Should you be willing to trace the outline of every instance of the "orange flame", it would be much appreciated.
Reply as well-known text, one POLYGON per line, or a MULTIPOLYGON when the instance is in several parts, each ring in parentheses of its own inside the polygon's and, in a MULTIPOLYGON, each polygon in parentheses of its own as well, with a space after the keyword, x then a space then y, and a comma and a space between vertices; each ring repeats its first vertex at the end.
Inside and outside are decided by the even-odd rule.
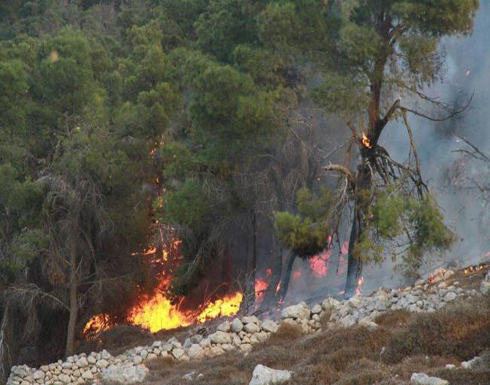
POLYGON ((328 262, 331 255, 331 252, 332 251, 328 250, 324 252, 309 259, 309 264, 310 268, 315 274, 316 275, 320 277, 325 277, 327 274, 328 266, 328 262))
POLYGON ((358 285, 356 289, 355 294, 357 296, 362 294, 362 287, 364 283, 364 279, 362 276, 358 281, 358 285))
MULTIPOLYGON (((239 310, 243 296, 241 292, 226 295, 222 298, 207 303, 196 311, 181 311, 179 304, 173 304, 166 294, 170 282, 170 278, 167 274, 172 271, 165 271, 160 278, 160 283, 155 293, 150 296, 146 295, 142 296, 139 302, 130 310, 127 319, 129 323, 148 329, 152 332, 156 332, 163 329, 167 330, 190 325, 197 322, 205 322, 210 319, 218 317, 235 315, 239 310)), ((86 325, 83 332, 84 336, 89 339, 110 327, 109 316, 106 314, 99 314, 91 318, 86 325)), ((181 240, 177 239, 167 248, 163 248, 162 255, 152 262, 154 265, 163 264, 168 261, 170 253, 177 251, 181 244, 181 240)), ((147 256, 156 255, 158 249, 155 247, 151 247, 143 251, 142 255, 147 256)))
POLYGON ((219 317, 225 317, 235 315, 239 311, 243 296, 241 292, 237 292, 231 295, 226 295, 223 299, 219 299, 214 302, 208 304, 202 312, 198 315, 197 319, 201 324, 211 319, 219 317))
POLYGON ((268 283, 264 280, 259 278, 255 280, 255 293, 256 299, 263 297, 264 293, 264 292, 268 287, 268 283))
POLYGON ((361 141, 364 146, 369 149, 371 149, 373 148, 371 143, 367 136, 366 136, 364 132, 362 134, 362 139, 361 141))

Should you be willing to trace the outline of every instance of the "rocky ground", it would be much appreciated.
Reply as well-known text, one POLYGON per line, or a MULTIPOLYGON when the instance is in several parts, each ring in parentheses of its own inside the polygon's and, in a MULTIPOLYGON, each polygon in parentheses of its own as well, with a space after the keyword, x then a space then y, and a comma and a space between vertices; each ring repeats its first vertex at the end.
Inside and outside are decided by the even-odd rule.
POLYGON ((414 286, 391 290, 380 289, 368 297, 359 296, 343 301, 328 298, 310 307, 304 302, 281 310, 281 321, 261 320, 253 316, 227 320, 189 335, 154 341, 146 346, 133 347, 118 354, 105 350, 88 354, 82 354, 36 369, 25 366, 14 367, 7 385, 122 384, 144 383, 149 385, 178 384, 221 385, 265 385, 275 383, 310 385, 369 385, 373 384, 490 385, 490 334, 490 277, 489 266, 482 266, 456 272, 439 269, 426 281, 417 281, 414 286))

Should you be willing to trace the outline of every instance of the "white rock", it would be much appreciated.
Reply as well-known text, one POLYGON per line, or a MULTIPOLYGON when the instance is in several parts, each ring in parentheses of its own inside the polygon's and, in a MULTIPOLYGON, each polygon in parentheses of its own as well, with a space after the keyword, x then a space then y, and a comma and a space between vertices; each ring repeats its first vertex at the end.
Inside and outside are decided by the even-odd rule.
POLYGON ((340 303, 338 300, 331 298, 326 298, 322 303, 322 308, 325 310, 327 310, 333 307, 337 307, 341 304, 340 303))
POLYGON ((291 372, 284 370, 276 370, 266 367, 262 365, 257 365, 253 372, 252 379, 248 385, 271 385, 280 384, 289 381, 291 378, 291 372))
POLYGON ((189 373, 188 373, 182 376, 182 380, 183 379, 187 381, 192 381, 193 379, 193 377, 195 373, 194 371, 189 373))
POLYGON ((182 358, 184 356, 185 352, 183 349, 179 348, 174 348, 172 351, 172 355, 178 360, 182 358))
POLYGON ((240 350, 246 353, 250 352, 252 350, 253 346, 251 344, 245 343, 240 345, 240 350))
POLYGON ((446 369, 451 370, 455 369, 457 367, 453 364, 447 364, 445 367, 446 369))
POLYGON ((110 365, 112 366, 102 371, 101 375, 103 382, 114 383, 119 383, 123 385, 127 385, 135 383, 142 383, 145 379, 150 370, 143 365, 139 365, 135 366, 131 365, 126 365, 122 366, 116 365, 110 365))
POLYGON ((82 379, 87 380, 92 380, 94 377, 91 371, 90 370, 86 370, 82 375, 82 379))
POLYGON ((255 316, 245 316, 241 318, 243 319, 242 320, 243 324, 251 323, 260 324, 260 320, 255 316))
POLYGON ((229 332, 230 330, 230 322, 226 321, 217 326, 217 330, 220 331, 225 332, 229 332))
POLYGON ((482 281, 480 288, 480 292, 485 295, 490 293, 490 282, 488 281, 482 281))
POLYGON ((217 344, 228 344, 232 342, 232 340, 230 334, 224 332, 218 331, 210 335, 209 336, 209 337, 212 343, 217 344))
POLYGON ((322 310, 322 306, 320 304, 316 304, 316 306, 315 304, 311 310, 311 313, 314 314, 319 314, 322 310))
POLYGON ((426 374, 422 373, 413 373, 411 377, 411 381, 413 384, 422 385, 449 385, 449 382, 445 380, 435 377, 430 377, 426 374))
POLYGON ((203 357, 204 355, 204 349, 198 344, 194 344, 189 348, 188 353, 189 357, 192 359, 198 359, 203 357))
POLYGON ((210 350, 210 354, 213 356, 215 356, 223 354, 225 351, 219 346, 213 346, 210 350))
POLYGON ((44 379, 45 375, 45 374, 42 370, 38 370, 34 372, 33 377, 34 380, 40 380, 44 379))
POLYGON ((101 359, 97 361, 96 366, 99 368, 103 369, 108 367, 109 366, 109 362, 105 359, 101 359))
POLYGON ((134 356, 132 360, 133 364, 137 365, 141 363, 142 363, 143 359, 141 356, 137 355, 138 356, 134 356))
POLYGON ((91 355, 87 357, 87 359, 88 363, 92 365, 96 363, 97 361, 95 357, 91 355))
POLYGON ((446 302, 450 302, 456 299, 457 298, 457 294, 453 292, 448 292, 444 297, 444 301, 446 302))
POLYGON ((246 325, 245 323, 244 330, 245 332, 250 333, 252 334, 257 333, 260 331, 260 327, 254 323, 247 323, 246 325))
POLYGON ((231 331, 238 333, 243 330, 243 324, 241 320, 237 318, 236 318, 232 321, 231 326, 231 331))
POLYGON ((83 357, 80 358, 80 359, 76 361, 76 365, 80 368, 84 368, 88 366, 88 362, 87 358, 83 357))
POLYGON ((61 373, 58 377, 59 381, 60 381, 64 384, 69 384, 71 381, 71 377, 63 373, 61 373))
POLYGON ((277 323, 271 320, 267 320, 263 322, 261 326, 264 331, 274 333, 276 332, 279 326, 278 327, 277 323))
POLYGON ((295 305, 284 308, 281 312, 281 318, 285 319, 287 318, 300 319, 304 319, 309 320, 310 316, 310 310, 304 303, 300 303, 300 304, 295 305))
POLYGON ((461 363, 461 367, 464 369, 472 369, 477 366, 483 361, 481 357, 474 357, 474 358, 468 361, 465 361, 461 363))

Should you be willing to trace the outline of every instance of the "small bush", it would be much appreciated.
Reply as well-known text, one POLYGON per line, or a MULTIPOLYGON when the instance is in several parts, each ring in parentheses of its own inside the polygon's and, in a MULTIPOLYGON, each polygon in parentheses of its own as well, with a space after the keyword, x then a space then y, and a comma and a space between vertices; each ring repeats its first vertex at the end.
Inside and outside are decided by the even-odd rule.
POLYGON ((297 339, 302 336, 303 332, 301 326, 282 322, 276 332, 272 334, 268 342, 269 344, 271 343, 291 341, 297 339))
POLYGON ((399 363, 404 357, 420 354, 424 355, 454 357, 463 360, 469 360, 483 351, 490 348, 490 309, 481 304, 461 304, 444 311, 431 314, 421 314, 413 316, 406 328, 394 334, 387 347, 387 351, 383 356, 388 363, 399 363))

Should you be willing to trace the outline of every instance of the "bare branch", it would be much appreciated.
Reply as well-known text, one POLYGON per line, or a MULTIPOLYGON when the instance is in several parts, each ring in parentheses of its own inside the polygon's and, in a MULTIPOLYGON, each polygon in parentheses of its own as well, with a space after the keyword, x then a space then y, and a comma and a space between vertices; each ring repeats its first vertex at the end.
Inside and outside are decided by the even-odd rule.
MULTIPOLYGON (((468 145, 478 154, 482 157, 485 161, 490 162, 490 158, 485 154, 481 151, 474 145, 466 139, 464 137, 458 136, 456 137, 460 139, 463 141, 468 145)), ((468 152, 468 154, 473 155, 473 156, 475 155, 468 152)), ((463 152, 462 150, 461 152, 463 152)))
POLYGON ((336 164, 333 164, 322 167, 323 170, 328 171, 335 171, 343 173, 348 179, 350 183, 354 185, 355 183, 355 179, 351 172, 345 167, 341 165, 336 164))
POLYGON ((474 92, 466 104, 460 109, 452 111, 449 115, 442 118, 436 118, 428 115, 419 111, 414 110, 400 105, 399 108, 404 111, 409 112, 417 116, 436 122, 441 122, 449 120, 458 115, 464 112, 470 105, 473 99, 474 95, 474 92))

